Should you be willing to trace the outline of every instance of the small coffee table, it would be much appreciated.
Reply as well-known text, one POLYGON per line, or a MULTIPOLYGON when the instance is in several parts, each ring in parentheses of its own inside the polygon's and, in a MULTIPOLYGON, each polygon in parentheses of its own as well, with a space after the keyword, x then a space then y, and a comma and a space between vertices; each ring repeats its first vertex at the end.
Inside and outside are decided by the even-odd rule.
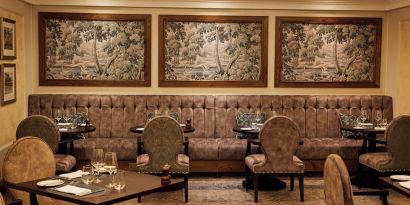
MULTIPOLYGON (((0 185, 5 188, 10 188, 30 193, 30 205, 37 205, 36 194, 60 200, 78 204, 91 205, 104 205, 112 204, 136 198, 156 192, 183 187, 185 182, 181 179, 172 179, 170 184, 166 185, 161 185, 161 177, 128 171, 126 171, 125 174, 126 187, 120 191, 108 189, 103 192, 82 196, 81 197, 73 195, 62 193, 48 189, 39 187, 35 184, 39 181, 42 181, 43 179, 20 183, 10 183, 3 180, 0 185)), ((102 178, 102 183, 92 185, 104 187, 110 181, 111 177, 102 178)))
POLYGON ((410 198, 410 189, 407 189, 401 186, 400 187, 399 181, 392 180, 390 177, 379 177, 379 181, 380 183, 385 185, 393 189, 409 198, 410 198))

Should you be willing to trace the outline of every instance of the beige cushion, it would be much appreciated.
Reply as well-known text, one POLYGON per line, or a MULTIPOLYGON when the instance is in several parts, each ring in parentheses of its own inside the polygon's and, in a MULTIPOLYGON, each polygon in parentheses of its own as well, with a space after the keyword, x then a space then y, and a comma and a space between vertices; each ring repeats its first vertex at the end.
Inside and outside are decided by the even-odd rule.
POLYGON ((389 171, 388 169, 391 167, 387 166, 391 163, 392 159, 391 155, 387 152, 377 152, 373 153, 368 153, 360 155, 359 159, 359 163, 367 166, 371 168, 380 172, 389 171))
POLYGON ((55 157, 56 165, 56 170, 58 171, 62 171, 67 172, 73 169, 76 164, 76 158, 71 155, 55 154, 54 157, 55 157))

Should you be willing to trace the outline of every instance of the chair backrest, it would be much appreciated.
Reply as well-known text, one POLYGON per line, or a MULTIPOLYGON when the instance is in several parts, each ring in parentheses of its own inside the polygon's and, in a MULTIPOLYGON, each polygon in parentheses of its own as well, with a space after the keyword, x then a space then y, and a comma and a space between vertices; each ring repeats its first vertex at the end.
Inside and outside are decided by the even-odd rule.
POLYGON ((410 151, 410 116, 406 115, 402 115, 393 119, 387 128, 385 134, 387 142, 387 151, 392 155, 391 169, 410 169, 410 159, 409 161, 410 154, 409 149, 410 151))
POLYGON ((161 116, 154 118, 147 123, 144 129, 143 136, 144 148, 149 156, 149 163, 147 167, 144 168, 140 171, 155 173, 161 173, 161 168, 166 164, 171 165, 171 172, 177 172, 181 167, 176 163, 178 154, 180 154, 183 142, 183 131, 181 127, 177 121, 172 118, 168 116, 161 116))
MULTIPOLYGON (((3 178, 5 181, 13 183, 19 183, 44 178, 54 176, 56 169, 56 165, 53 152, 47 144, 40 138, 30 136, 28 137, 24 137, 19 139, 10 146, 5 156, 2 168, 3 178)), ((10 193, 17 199, 21 199, 24 204, 29 204, 29 195, 25 192, 9 189, 10 193)), ((42 200, 48 200, 44 196, 42 200)))
POLYGON ((0 194, 0 205, 5 205, 5 203, 3 199, 2 194, 0 194))
POLYGON ((324 167, 324 184, 325 200, 327 205, 353 205, 353 195, 350 180, 349 174, 345 165, 345 164, 340 156, 335 154, 332 154, 327 157, 324 167))
POLYGON ((60 133, 58 127, 52 120, 45 116, 39 115, 34 115, 28 117, 21 121, 17 128, 16 134, 16 138, 18 139, 22 137, 29 136, 33 136, 38 137, 42 139, 50 146, 54 153, 56 152, 58 148, 58 144, 60 140, 60 133))
POLYGON ((297 126, 290 118, 283 116, 278 116, 270 118, 268 121, 267 120, 261 129, 259 136, 261 143, 262 150, 266 157, 266 163, 259 168, 263 169, 276 170, 281 168, 285 169, 289 166, 293 166, 293 156, 297 148, 299 143, 300 137, 299 131, 297 126))

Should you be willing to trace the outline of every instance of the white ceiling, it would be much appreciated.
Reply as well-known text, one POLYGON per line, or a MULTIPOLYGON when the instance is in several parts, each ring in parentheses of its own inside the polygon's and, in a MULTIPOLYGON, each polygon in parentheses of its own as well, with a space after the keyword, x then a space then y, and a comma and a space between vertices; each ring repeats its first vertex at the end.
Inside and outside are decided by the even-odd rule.
POLYGON ((56 6, 99 6, 122 7, 142 7, 165 8, 211 8, 244 9, 286 9, 319 10, 353 10, 376 11, 386 11, 400 8, 410 6, 410 0, 21 0, 33 5, 56 6))

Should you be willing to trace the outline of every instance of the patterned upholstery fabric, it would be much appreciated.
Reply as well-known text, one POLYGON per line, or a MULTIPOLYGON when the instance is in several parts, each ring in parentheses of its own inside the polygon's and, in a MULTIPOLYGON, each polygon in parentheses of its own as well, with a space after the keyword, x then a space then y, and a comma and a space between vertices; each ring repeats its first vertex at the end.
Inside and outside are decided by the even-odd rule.
POLYGON ((146 150, 148 157, 144 157, 147 163, 141 162, 141 158, 137 159, 137 171, 144 173, 161 173, 161 169, 165 164, 169 164, 171 167, 170 173, 182 173, 187 174, 189 171, 189 160, 187 156, 180 156, 181 149, 183 142, 183 131, 179 123, 172 118, 167 116, 162 116, 154 118, 147 123, 144 129, 143 135, 144 149, 146 150))
MULTIPOLYGON (((16 133, 16 138, 18 139, 25 136, 34 136, 42 139, 50 146, 54 153, 57 152, 58 146, 59 141, 60 143, 60 134, 58 126, 49 118, 45 116, 39 115, 34 115, 26 118, 19 124, 16 133)), ((64 171, 62 172, 70 171, 76 164, 76 158, 70 155, 55 155, 55 158, 57 171, 64 171)))
MULTIPOLYGON (((6 154, 4 159, 3 168, 2 166, 3 179, 8 182, 14 183, 18 183, 55 176, 56 166, 53 153, 49 146, 41 139, 36 137, 28 136, 19 139, 11 145, 6 154)), ((23 204, 30 204, 29 199, 29 193, 10 189, 10 191, 14 198, 23 200, 23 204)), ((52 199, 47 197, 37 196, 38 202, 43 205, 59 204, 64 205, 69 203, 52 199)))
POLYGON ((344 159, 358 159, 358 154, 361 146, 364 140, 358 140, 342 138, 303 138, 303 146, 298 147, 296 154, 301 160, 310 159, 325 159, 330 154, 336 154, 340 155, 344 159))
POLYGON ((387 142, 387 147, 386 145, 387 152, 383 154, 384 153, 368 153, 364 154, 359 157, 359 162, 380 172, 408 171, 410 171, 410 159, 409 161, 410 153, 410 139, 409 135, 410 131, 410 116, 404 115, 395 118, 389 125, 386 130, 385 134, 387 142))
POLYGON ((56 124, 49 118, 45 116, 39 115, 34 115, 28 117, 21 121, 17 128, 16 134, 16 138, 18 139, 25 136, 33 136, 38 137, 44 140, 51 148, 54 152, 56 152, 58 147, 58 144, 60 140, 60 135, 59 130, 56 124))
POLYGON ((247 140, 242 140, 234 138, 221 138, 217 139, 219 145, 219 149, 218 150, 219 155, 218 159, 221 160, 242 160, 245 158, 246 150, 247 140))
POLYGON ((57 154, 53 155, 55 156, 56 166, 56 170, 61 171, 67 172, 73 169, 76 164, 76 158, 70 155, 57 154))
POLYGON ((300 138, 298 127, 290 118, 282 116, 270 118, 263 126, 259 135, 263 156, 259 155, 251 155, 246 157, 245 160, 246 165, 255 173, 304 173, 304 165, 294 154, 298 146, 300 138))
MULTIPOLYGON (((129 128, 138 125, 144 125, 147 120, 147 113, 156 111, 160 113, 175 112, 179 114, 181 123, 185 123, 187 119, 191 119, 196 131, 190 135, 189 143, 190 160, 218 160, 224 158, 230 159, 233 154, 217 153, 226 150, 224 141, 217 141, 222 138, 232 139, 236 136, 232 129, 236 124, 235 116, 237 112, 247 113, 252 112, 259 112, 264 113, 267 119, 277 114, 289 117, 297 124, 301 137, 310 139, 323 138, 340 138, 340 124, 338 118, 338 112, 359 115, 362 109, 368 110, 371 119, 374 112, 380 110, 388 121, 392 120, 393 114, 392 98, 388 96, 376 95, 324 95, 318 96, 308 95, 175 95, 51 95, 29 95, 28 110, 29 115, 43 115, 51 118, 56 107, 87 113, 92 124, 96 126, 96 131, 88 134, 87 139, 75 142, 77 159, 89 159, 92 146, 104 146, 108 144, 115 146, 115 150, 123 153, 117 155, 120 160, 135 159, 136 141, 137 134, 130 132, 129 128)), ((360 144, 353 141, 347 141, 353 143, 355 148, 360 149, 360 144)), ((345 142, 333 146, 346 146, 345 142)), ((298 155, 298 157, 303 158, 310 155, 298 155)))
POLYGON ((353 205, 353 194, 349 174, 345 165, 342 159, 339 155, 332 154, 327 157, 325 164, 324 171, 324 184, 325 200, 327 205, 337 205, 341 204, 346 205, 353 205))

